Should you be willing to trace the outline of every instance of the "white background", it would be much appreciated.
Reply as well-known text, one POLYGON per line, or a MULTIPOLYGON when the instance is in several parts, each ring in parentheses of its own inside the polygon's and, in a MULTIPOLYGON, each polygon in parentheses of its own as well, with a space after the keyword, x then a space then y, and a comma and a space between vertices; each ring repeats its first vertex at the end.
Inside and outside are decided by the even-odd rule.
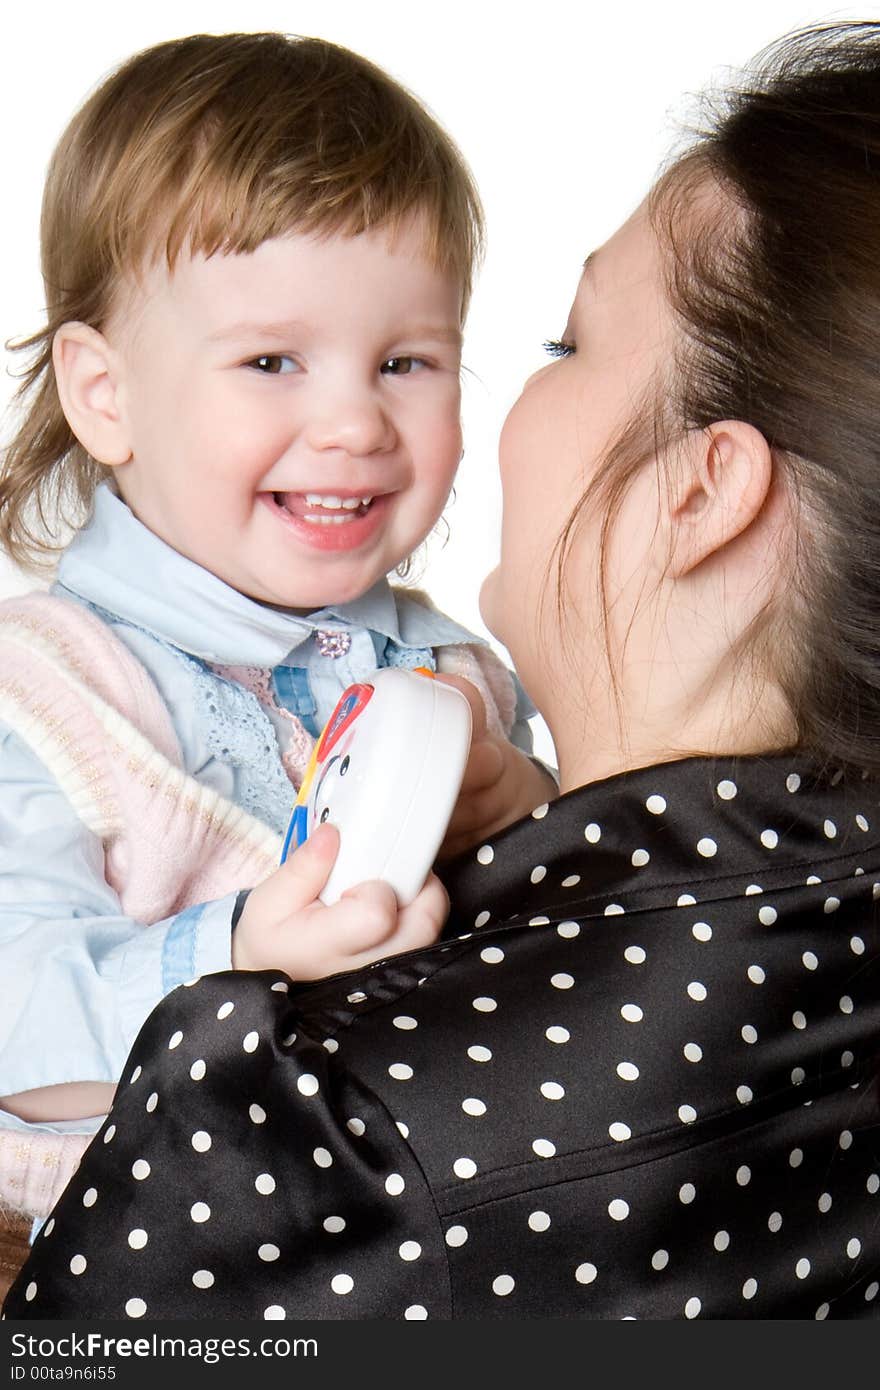
MULTIPOLYGON (((396 0, 154 0, 150 3, 32 3, 4 5, 0 46, 2 213, 0 229, 0 341, 28 334, 40 325, 42 295, 38 269, 38 221, 43 172, 52 147, 76 106, 110 68, 139 48, 188 33, 270 29, 328 38, 360 52, 387 69, 429 105, 459 144, 474 172, 486 206, 489 237, 487 260, 476 290, 465 342, 465 457, 447 514, 451 535, 445 546, 432 540, 424 583, 441 607, 485 636, 477 605, 479 584, 496 556, 500 510, 495 454, 500 425, 525 376, 545 361, 540 344, 561 333, 582 260, 636 207, 707 83, 721 81, 768 43, 795 26, 831 18, 880 18, 880 5, 825 9, 795 0, 750 0, 715 5, 703 0, 620 0, 609 4, 591 0, 450 0, 433 4, 396 0)), ((0 597, 32 585, 0 558, 0 597)), ((7 372, 0 381, 0 409, 10 402, 14 385, 7 372)), ((537 722, 538 752, 553 757, 545 729, 537 722)))

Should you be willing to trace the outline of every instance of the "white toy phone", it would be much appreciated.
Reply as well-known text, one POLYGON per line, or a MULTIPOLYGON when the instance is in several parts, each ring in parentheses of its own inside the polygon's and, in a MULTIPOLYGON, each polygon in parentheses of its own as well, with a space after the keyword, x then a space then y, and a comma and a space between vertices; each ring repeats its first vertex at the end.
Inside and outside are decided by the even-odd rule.
POLYGON ((316 744, 297 799, 285 839, 281 862, 322 822, 329 820, 340 832, 339 854, 320 898, 327 906, 335 903, 346 889, 367 880, 381 879, 391 884, 401 905, 409 904, 422 888, 435 859, 458 796, 470 746, 471 712, 467 699, 455 688, 435 680, 430 671, 386 668, 344 692, 316 744))

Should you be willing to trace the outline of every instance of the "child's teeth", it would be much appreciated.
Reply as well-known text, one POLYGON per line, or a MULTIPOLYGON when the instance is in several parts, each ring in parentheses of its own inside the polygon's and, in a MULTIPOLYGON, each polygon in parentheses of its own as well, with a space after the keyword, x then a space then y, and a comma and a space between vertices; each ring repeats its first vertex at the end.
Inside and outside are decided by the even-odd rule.
POLYGON ((369 505, 373 498, 351 498, 343 499, 334 495, 305 494, 305 501, 308 506, 324 508, 330 510, 337 510, 352 511, 356 510, 361 506, 369 505))

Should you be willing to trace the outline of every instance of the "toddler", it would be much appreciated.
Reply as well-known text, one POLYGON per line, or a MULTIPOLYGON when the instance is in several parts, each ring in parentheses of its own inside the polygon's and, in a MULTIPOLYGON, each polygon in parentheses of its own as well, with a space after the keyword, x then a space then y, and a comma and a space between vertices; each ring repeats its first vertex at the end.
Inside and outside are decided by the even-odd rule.
POLYGON ((130 1045, 153 1006, 176 985, 214 970, 278 968, 306 981, 434 941, 445 917, 446 898, 436 878, 402 911, 386 885, 365 883, 329 909, 318 900, 339 840, 327 825, 279 869, 281 838, 315 737, 345 687, 380 666, 427 667, 467 679, 483 698, 471 758, 446 848, 462 847, 546 800, 556 788, 528 754, 530 705, 490 648, 416 595, 388 584, 440 518, 460 458, 459 381, 462 326, 481 235, 481 209, 471 179, 453 143, 409 93, 367 61, 328 43, 273 34, 194 35, 139 53, 103 82, 66 129, 48 171, 41 226, 48 326, 24 345, 36 353, 21 390, 27 408, 0 477, 0 540, 19 563, 53 548, 42 518, 71 503, 89 517, 62 552, 52 588, 0 604, 0 1052, 1 1200, 34 1218, 46 1214, 106 1111, 130 1045))

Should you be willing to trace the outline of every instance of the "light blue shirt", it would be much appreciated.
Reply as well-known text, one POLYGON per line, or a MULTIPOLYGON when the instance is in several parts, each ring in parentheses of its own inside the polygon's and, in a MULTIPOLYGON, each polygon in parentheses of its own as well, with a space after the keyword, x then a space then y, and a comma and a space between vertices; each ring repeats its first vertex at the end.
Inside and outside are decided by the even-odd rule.
MULTIPOLYGON (((170 712, 187 772, 283 832, 295 797, 278 755, 291 726, 281 716, 272 722, 250 693, 213 673, 214 664, 272 669, 276 699, 316 729, 323 726, 344 688, 383 665, 433 665, 437 647, 482 640, 383 580, 358 600, 304 617, 248 599, 162 542, 104 485, 96 493, 92 519, 74 539, 61 559, 53 592, 95 608, 150 673, 170 712), (342 656, 327 656, 315 633, 343 632, 349 644, 342 656)), ((81 822, 45 767, 15 733, 0 723, 0 1095, 71 1080, 116 1080, 142 1022, 162 996, 189 978, 231 968, 231 919, 237 894, 193 907, 149 927, 128 918, 104 877, 102 843, 81 822)), ((530 752, 532 708, 520 687, 513 741, 530 752)), ((0 1126, 30 1128, 1 1110, 0 1126)), ((76 1122, 78 1131, 98 1128, 96 1120, 76 1122)), ((66 1129, 71 1125, 47 1124, 37 1128, 66 1129)))

